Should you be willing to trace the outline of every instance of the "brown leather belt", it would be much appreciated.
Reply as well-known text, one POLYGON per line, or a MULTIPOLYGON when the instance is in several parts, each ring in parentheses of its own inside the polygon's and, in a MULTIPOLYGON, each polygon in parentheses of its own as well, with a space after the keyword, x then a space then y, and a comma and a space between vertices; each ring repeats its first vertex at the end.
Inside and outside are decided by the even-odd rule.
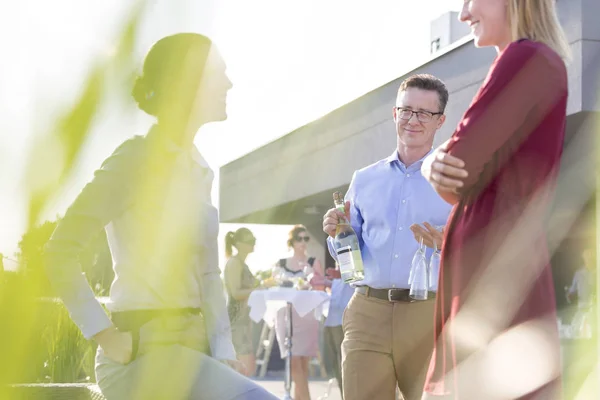
MULTIPOLYGON (((369 297, 373 297, 378 299, 385 300, 391 302, 405 302, 410 303, 420 301, 413 299, 409 296, 410 290, 408 289, 378 289, 372 288, 368 286, 358 286, 355 291, 369 297)), ((424 301, 435 299, 436 293, 429 291, 428 294, 428 299, 424 301)))

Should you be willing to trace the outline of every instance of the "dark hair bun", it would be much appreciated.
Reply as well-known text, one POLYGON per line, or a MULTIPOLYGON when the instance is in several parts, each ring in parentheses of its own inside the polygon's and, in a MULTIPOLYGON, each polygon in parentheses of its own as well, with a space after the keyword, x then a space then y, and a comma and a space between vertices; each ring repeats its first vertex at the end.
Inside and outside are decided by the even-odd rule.
POLYGON ((162 38, 153 44, 145 58, 141 73, 133 85, 132 94, 140 109, 150 115, 157 117, 159 113, 170 111, 168 110, 159 110, 165 101, 174 102, 178 104, 168 104, 168 107, 191 107, 196 95, 196 90, 201 78, 212 44, 211 40, 207 37, 196 33, 179 33, 162 38), (199 56, 188 57, 191 51, 199 56))
POLYGON ((156 95, 151 88, 149 88, 143 76, 140 76, 136 78, 132 91, 132 96, 137 103, 140 109, 148 114, 153 116, 157 116, 157 106, 156 95))

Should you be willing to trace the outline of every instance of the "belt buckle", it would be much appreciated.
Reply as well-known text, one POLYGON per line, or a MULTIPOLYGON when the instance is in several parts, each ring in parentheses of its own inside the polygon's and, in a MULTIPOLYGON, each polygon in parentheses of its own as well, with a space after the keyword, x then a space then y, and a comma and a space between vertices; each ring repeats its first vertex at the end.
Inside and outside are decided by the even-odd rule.
POLYGON ((403 302, 412 303, 418 301, 408 296, 405 298, 400 298, 394 299, 392 293, 397 290, 402 290, 400 289, 388 289, 388 301, 391 302, 403 302))
POLYGON ((391 302, 401 302, 405 301, 403 299, 395 298, 394 298, 392 294, 393 292, 399 290, 397 289, 388 289, 388 301, 391 302))

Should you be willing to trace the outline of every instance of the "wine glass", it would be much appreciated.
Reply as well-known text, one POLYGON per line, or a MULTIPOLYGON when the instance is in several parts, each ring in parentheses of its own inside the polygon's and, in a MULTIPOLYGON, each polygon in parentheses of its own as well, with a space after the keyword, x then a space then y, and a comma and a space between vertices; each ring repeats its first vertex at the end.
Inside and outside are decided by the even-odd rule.
POLYGON ((415 266, 415 268, 410 287, 409 296, 416 300, 427 300, 429 287, 428 280, 428 267, 426 262, 425 255, 418 257, 415 266))
POLYGON ((438 287, 439 272, 440 268, 441 258, 441 254, 434 241, 434 250, 431 256, 429 264, 429 289, 432 291, 437 291, 438 287))
POLYGON ((311 282, 315 274, 314 268, 308 264, 305 264, 303 268, 304 278, 306 282, 305 284, 305 288, 307 289, 311 289, 311 282))
POLYGON ((307 281, 310 281, 314 276, 314 268, 308 264, 306 264, 303 268, 303 272, 307 281))
POLYGON ((415 273, 417 267, 421 261, 426 262, 425 247, 423 241, 423 237, 421 237, 420 240, 419 248, 418 249, 413 257, 410 270, 408 284, 412 284, 415 273))
POLYGON ((285 279, 285 273, 281 267, 277 266, 273 268, 272 276, 274 280, 278 286, 282 286, 285 279))

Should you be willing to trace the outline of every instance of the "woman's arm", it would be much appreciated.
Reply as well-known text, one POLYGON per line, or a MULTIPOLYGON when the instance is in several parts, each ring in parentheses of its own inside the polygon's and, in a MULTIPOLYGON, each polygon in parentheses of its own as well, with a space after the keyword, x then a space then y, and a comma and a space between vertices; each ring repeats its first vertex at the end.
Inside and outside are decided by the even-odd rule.
POLYGON ((324 272, 321 264, 319 260, 318 259, 315 259, 314 263, 313 261, 313 269, 315 274, 321 277, 324 277, 324 272))
POLYGON ((325 288, 331 286, 331 282, 325 277, 325 273, 323 269, 322 265, 318 259, 315 259, 313 266, 314 276, 310 283, 315 290, 325 290, 325 288))
POLYGON ((132 352, 132 338, 129 332, 120 332, 115 328, 96 298, 86 279, 79 262, 80 256, 92 240, 107 224, 130 206, 134 202, 135 184, 144 147, 140 138, 126 141, 103 164, 95 174, 93 180, 87 184, 60 221, 45 248, 45 261, 48 277, 54 289, 68 310, 72 319, 87 339, 93 338, 103 350, 106 356, 117 362, 124 364, 130 361, 132 352))
POLYGON ((567 83, 564 63, 557 54, 545 46, 526 40, 513 43, 507 47, 497 60, 473 102, 464 115, 455 132, 447 145, 448 154, 464 161, 468 176, 462 179, 463 185, 457 191, 460 196, 476 186, 485 187, 521 143, 555 107, 567 94, 567 83), (503 147, 507 149, 494 165, 491 162, 497 152, 503 147))
POLYGON ((95 173, 93 180, 87 184, 59 222, 45 249, 45 261, 48 277, 54 289, 69 311, 72 319, 88 339, 105 330, 112 327, 112 323, 97 300, 82 271, 79 261, 80 256, 94 237, 113 219, 121 214, 134 201, 132 189, 139 166, 139 160, 143 146, 139 138, 127 141, 116 150, 95 173))
POLYGON ((238 301, 242 301, 247 300, 254 288, 247 289, 242 287, 243 264, 237 259, 232 257, 228 261, 225 267, 225 281, 227 290, 230 296, 234 299, 238 301))

